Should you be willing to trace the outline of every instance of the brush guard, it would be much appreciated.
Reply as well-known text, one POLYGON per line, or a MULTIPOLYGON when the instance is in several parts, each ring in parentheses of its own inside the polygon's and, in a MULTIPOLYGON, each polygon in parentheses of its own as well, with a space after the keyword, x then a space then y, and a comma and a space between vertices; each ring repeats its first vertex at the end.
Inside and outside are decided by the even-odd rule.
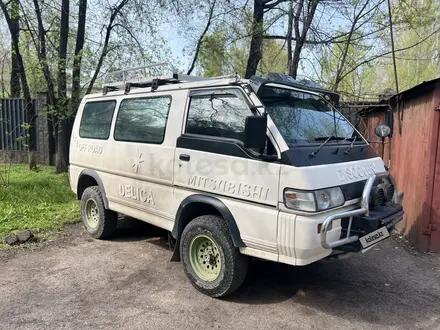
MULTIPOLYGON (((372 176, 367 180, 362 193, 360 208, 348 211, 346 211, 334 214, 326 218, 322 225, 320 236, 322 247, 326 249, 332 249, 359 241, 360 237, 359 235, 350 236, 354 216, 364 216, 368 217, 370 214, 369 202, 370 202, 371 191, 377 178, 389 176, 395 187, 396 186, 394 181, 387 171, 372 176), (327 242, 327 233, 332 227, 332 222, 343 218, 349 218, 348 225, 345 237, 333 242, 327 242)), ((390 229, 398 222, 402 219, 404 212, 400 208, 400 211, 387 218, 385 226, 390 229)), ((397 198, 397 189, 395 189, 393 200, 394 202, 397 198)))

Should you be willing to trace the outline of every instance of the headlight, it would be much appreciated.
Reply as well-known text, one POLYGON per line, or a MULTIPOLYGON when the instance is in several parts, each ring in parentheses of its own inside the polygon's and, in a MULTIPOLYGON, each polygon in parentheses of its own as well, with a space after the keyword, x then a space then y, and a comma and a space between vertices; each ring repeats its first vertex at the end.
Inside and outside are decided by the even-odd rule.
POLYGON ((345 201, 342 191, 340 187, 331 188, 313 191, 301 191, 290 189, 286 189, 284 193, 284 202, 287 208, 298 210, 300 211, 313 212, 325 210, 337 207, 343 205, 345 201))
POLYGON ((304 192, 292 190, 286 190, 285 192, 284 199, 286 207, 297 210, 312 212, 316 211, 316 204, 314 194, 311 192, 304 192))

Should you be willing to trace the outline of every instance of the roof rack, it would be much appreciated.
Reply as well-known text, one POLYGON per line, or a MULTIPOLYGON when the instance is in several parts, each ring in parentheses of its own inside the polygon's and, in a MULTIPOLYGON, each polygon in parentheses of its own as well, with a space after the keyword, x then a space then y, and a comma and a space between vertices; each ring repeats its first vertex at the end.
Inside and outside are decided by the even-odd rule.
POLYGON ((103 90, 104 95, 108 93, 106 92, 124 89, 125 93, 129 93, 132 87, 151 87, 153 91, 156 90, 159 85, 193 81, 199 81, 204 79, 202 78, 188 75, 178 74, 173 66, 170 63, 165 62, 159 63, 109 72, 104 81, 103 90))
POLYGON ((124 90, 125 94, 129 93, 132 87, 142 88, 151 87, 152 92, 153 91, 157 90, 158 86, 163 85, 187 82, 201 81, 213 79, 233 78, 235 82, 239 82, 241 78, 238 74, 209 78, 205 78, 189 75, 176 73, 177 71, 171 63, 163 62, 148 65, 110 72, 106 77, 104 81, 103 90, 104 95, 111 91, 124 90))

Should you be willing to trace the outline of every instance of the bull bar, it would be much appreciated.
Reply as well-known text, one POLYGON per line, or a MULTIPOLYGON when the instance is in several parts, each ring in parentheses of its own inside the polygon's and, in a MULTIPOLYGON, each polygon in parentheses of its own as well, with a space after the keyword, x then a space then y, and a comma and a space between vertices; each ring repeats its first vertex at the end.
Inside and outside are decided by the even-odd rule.
MULTIPOLYGON (((346 211, 334 214, 326 218, 322 225, 320 236, 321 240, 321 244, 323 248, 328 249, 332 249, 343 245, 352 243, 358 241, 360 237, 356 235, 350 236, 351 226, 352 226, 353 216, 362 215, 369 216, 369 206, 370 194, 376 179, 382 177, 390 175, 387 171, 382 173, 379 173, 368 178, 365 185, 363 190, 361 199, 360 208, 348 211, 346 211), (337 219, 345 218, 349 216, 349 222, 346 237, 333 242, 327 242, 327 234, 329 230, 333 221, 337 219)), ((393 221, 387 225, 388 230, 396 223, 401 220, 398 218, 393 221)), ((390 177, 391 179, 395 187, 396 187, 395 183, 391 176, 390 177)), ((394 198, 396 198, 396 190, 395 192, 394 198)))

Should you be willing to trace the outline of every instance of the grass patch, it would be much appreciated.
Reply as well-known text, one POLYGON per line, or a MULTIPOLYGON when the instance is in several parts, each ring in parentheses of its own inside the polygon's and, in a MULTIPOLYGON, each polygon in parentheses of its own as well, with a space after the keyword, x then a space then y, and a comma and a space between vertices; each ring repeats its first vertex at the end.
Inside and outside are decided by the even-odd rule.
POLYGON ((38 233, 42 231, 55 230, 61 228, 64 224, 76 222, 80 221, 80 210, 79 203, 76 199, 70 188, 67 174, 55 174, 55 167, 41 166, 38 171, 30 171, 26 165, 13 165, 11 169, 9 186, 5 187, 0 187, 0 247, 3 243, 4 237, 21 229, 28 229, 38 233))

